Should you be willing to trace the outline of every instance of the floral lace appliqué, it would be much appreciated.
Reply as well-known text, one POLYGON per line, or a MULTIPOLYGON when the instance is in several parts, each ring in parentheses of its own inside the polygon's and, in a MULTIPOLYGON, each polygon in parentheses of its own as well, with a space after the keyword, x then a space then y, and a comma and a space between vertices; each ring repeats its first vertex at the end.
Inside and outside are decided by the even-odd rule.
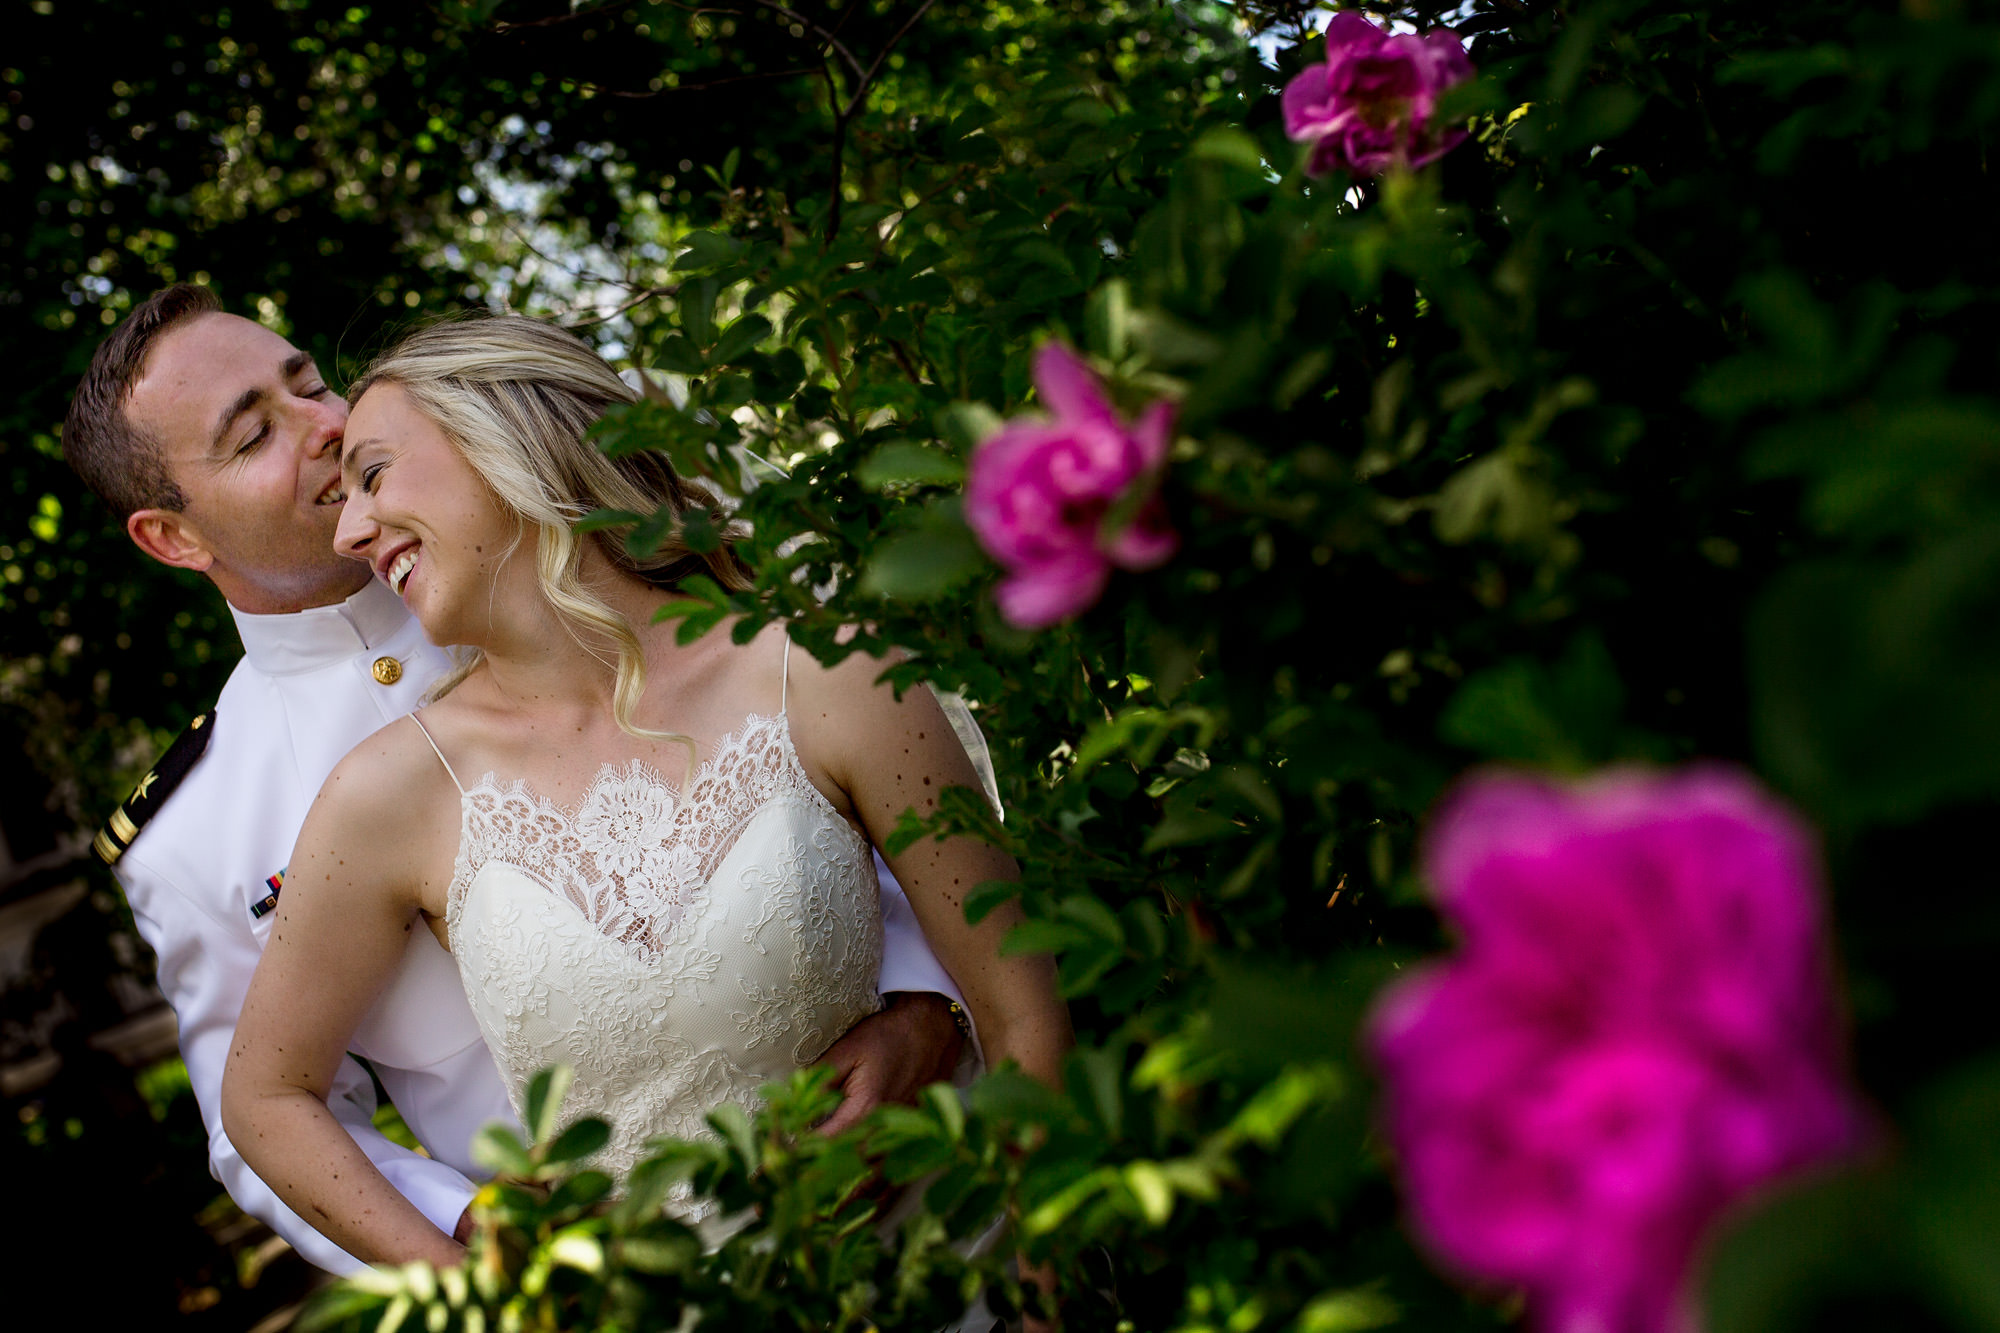
POLYGON ((605 934, 657 957, 685 915, 689 901, 731 847, 745 820, 782 791, 824 802, 796 762, 783 716, 755 717, 719 744, 713 757, 696 771, 683 799, 651 768, 636 759, 623 770, 608 764, 598 773, 572 814, 533 793, 523 781, 500 784, 491 773, 465 793, 462 833, 451 892, 454 905, 479 865, 498 856, 530 873, 569 900, 605 934))
POLYGON ((489 775, 464 794, 461 841, 446 909, 450 938, 475 1016, 517 1103, 534 1071, 560 1061, 576 1071, 564 1118, 601 1114, 613 1124, 613 1140, 597 1161, 609 1170, 629 1167, 654 1135, 699 1135, 707 1115, 725 1100, 754 1107, 759 1086, 810 1060, 877 1004, 882 925, 872 857, 865 841, 828 805, 799 765, 784 716, 750 718, 677 793, 643 764, 603 767, 572 812, 539 798, 520 781, 502 785, 489 775))

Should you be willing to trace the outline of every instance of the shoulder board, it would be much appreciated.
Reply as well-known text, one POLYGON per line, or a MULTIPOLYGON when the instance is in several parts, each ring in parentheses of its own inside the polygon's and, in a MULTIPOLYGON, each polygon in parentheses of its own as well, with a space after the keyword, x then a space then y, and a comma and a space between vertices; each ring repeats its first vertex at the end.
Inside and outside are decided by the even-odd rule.
POLYGON ((130 797, 116 809, 92 841, 92 850, 106 865, 114 865, 151 817, 160 809, 204 753, 214 733, 216 713, 212 709, 195 717, 134 789, 130 797))

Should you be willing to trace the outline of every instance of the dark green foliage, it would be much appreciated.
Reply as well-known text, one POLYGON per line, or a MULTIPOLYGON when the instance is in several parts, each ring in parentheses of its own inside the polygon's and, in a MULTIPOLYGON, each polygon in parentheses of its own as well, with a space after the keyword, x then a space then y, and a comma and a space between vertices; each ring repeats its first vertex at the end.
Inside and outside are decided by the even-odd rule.
MULTIPOLYGON (((530 292, 522 251, 472 236, 424 181, 488 188, 468 165, 515 144, 556 191, 548 210, 619 269, 597 327, 668 386, 600 428, 605 449, 655 448, 742 500, 756 589, 690 585, 683 633, 780 617, 822 658, 900 648, 890 678, 957 689, 976 702, 999 768, 1006 822, 965 792, 897 840, 961 828, 1009 849, 1025 877, 971 894, 975 914, 1017 893, 1029 916, 1013 945, 1057 954, 1083 1041, 1060 1096, 1006 1075, 827 1142, 806 1131, 826 1092, 803 1078, 755 1122, 721 1116, 715 1141, 667 1148, 608 1209, 587 1172, 547 1196, 496 1186, 467 1279, 408 1274, 347 1289, 321 1312, 329 1324, 424 1308, 444 1326, 513 1308, 526 1327, 672 1327, 690 1302, 724 1326, 935 1327, 995 1265, 946 1244, 1005 1208, 1027 1253, 1062 1272, 1070 1328, 1334 1330, 1498 1324, 1519 1314, 1503 1292, 1466 1299, 1431 1275, 1400 1233, 1356 1034, 1389 970, 1442 943, 1417 890, 1421 819, 1454 775, 1488 760, 1556 769, 1711 757, 1752 766, 1823 827, 1862 1082, 1885 1112, 1884 1159, 1779 1200, 1717 1248, 1711 1309, 1717 1328, 2000 1326, 1992 1260, 1995 1009, 1981 983, 2000 944, 1988 831, 2000 766, 2000 400, 1992 142, 2000 117, 2000 27, 1985 5, 1473 1, 1459 22, 1482 74, 1451 97, 1475 138, 1418 177, 1307 181, 1279 123, 1276 90, 1320 50, 1289 42, 1304 5, 933 6, 847 3, 835 47, 761 17, 618 5, 573 19, 509 4, 452 6, 412 84, 450 102, 421 167, 352 221, 433 242, 419 302, 530 292), (1031 636, 1001 622, 957 497, 970 453, 1002 417, 1033 408, 1029 358, 1051 336, 1085 350, 1128 409, 1166 393, 1182 405, 1164 496, 1183 548, 1159 571, 1120 575, 1075 624, 1031 636), (762 1213, 704 1263, 690 1233, 646 1208, 668 1176, 762 1213), (618 97, 670 72, 683 84, 758 75, 683 138, 618 97), (863 1181, 871 1168, 924 1185, 925 1207, 885 1246, 863 1181), (503 132, 501 92, 551 128, 503 132), (1277 34, 1274 70, 1240 42, 1245 25, 1277 34)), ((368 266, 257 277, 249 260, 232 296, 379 280, 368 266)), ((496 1148, 514 1173, 556 1182, 576 1137, 496 1148)), ((386 67, 408 49, 400 18, 365 16, 351 30, 386 67)), ((640 547, 666 531, 661 515, 603 518, 640 547)), ((70 493, 10 453, 19 492, 70 493)), ((165 723, 171 710, 107 700, 101 715, 165 723)), ((31 585, 82 608, 87 590, 52 572, 31 585)), ((301 337, 340 330, 292 297, 301 337)))

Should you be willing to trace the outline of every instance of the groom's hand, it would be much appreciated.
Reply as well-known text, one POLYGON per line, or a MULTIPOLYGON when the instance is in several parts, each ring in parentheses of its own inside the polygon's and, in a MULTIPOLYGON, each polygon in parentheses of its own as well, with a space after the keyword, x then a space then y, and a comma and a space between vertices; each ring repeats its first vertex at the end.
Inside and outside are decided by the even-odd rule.
POLYGON ((845 1100, 819 1127, 820 1133, 835 1134, 852 1126, 879 1105, 894 1103, 913 1104, 920 1090, 931 1083, 949 1080, 955 1071, 965 1040, 951 1012, 951 1003, 945 996, 924 992, 899 992, 888 995, 889 1005, 854 1026, 829 1048, 821 1061, 834 1069, 845 1100))

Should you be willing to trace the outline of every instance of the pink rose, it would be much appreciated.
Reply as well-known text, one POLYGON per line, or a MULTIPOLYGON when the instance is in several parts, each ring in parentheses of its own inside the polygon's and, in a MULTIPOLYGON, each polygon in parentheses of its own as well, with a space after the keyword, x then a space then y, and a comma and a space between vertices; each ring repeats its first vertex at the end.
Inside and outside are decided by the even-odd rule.
POLYGON ((1034 369, 1035 386, 1054 418, 1016 417, 980 445, 970 462, 965 501, 966 519, 987 552, 1009 572, 996 591, 1002 615, 1017 627, 1040 628, 1080 614, 1102 594, 1112 566, 1135 570, 1153 567, 1170 558, 1178 544, 1157 494, 1149 496, 1131 522, 1112 534, 1104 530, 1106 515, 1120 496, 1163 466, 1172 435, 1174 404, 1156 400, 1129 426, 1116 412, 1097 377, 1072 350, 1051 342, 1037 351, 1034 369))
POLYGON ((1293 141, 1313 144, 1307 174, 1320 177, 1342 167, 1356 175, 1375 176, 1397 165, 1413 169, 1433 161, 1468 138, 1464 129, 1432 123, 1439 93, 1472 76, 1474 70, 1455 32, 1441 27, 1422 35, 1390 35, 1356 12, 1344 11, 1335 15, 1326 29, 1327 62, 1302 71, 1283 89, 1282 106, 1287 134, 1293 141))
POLYGON ((1523 1287, 1538 1325, 1551 1333, 1650 1333, 1693 1326, 1685 1298, 1688 1268, 1704 1230, 1735 1200, 1772 1178, 1856 1149, 1865 1138, 1866 1114, 1846 1083, 1811 840, 1794 816, 1742 774, 1706 768, 1673 775, 1624 772, 1569 789, 1510 774, 1473 778, 1446 801, 1428 841, 1425 866, 1441 911, 1463 939, 1457 955, 1389 988, 1370 1020, 1370 1045, 1384 1077, 1387 1129, 1400 1161, 1413 1227, 1442 1263, 1468 1277, 1523 1287))

